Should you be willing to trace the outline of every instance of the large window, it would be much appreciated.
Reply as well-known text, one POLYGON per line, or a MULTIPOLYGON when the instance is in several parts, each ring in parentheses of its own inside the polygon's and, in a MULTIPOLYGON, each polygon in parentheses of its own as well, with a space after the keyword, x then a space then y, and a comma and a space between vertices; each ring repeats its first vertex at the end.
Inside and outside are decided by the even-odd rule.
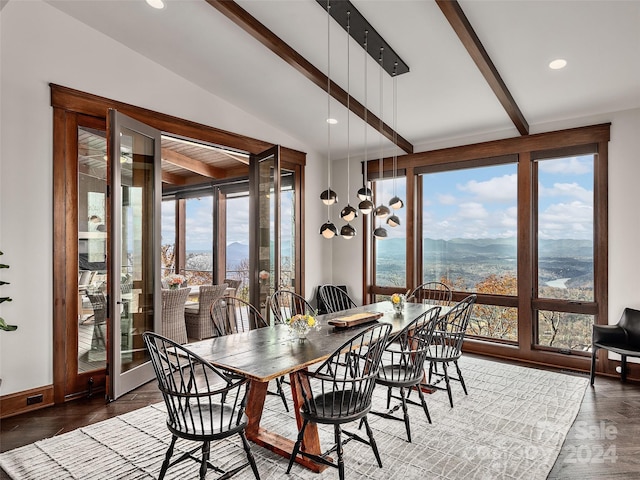
MULTIPOLYGON (((403 292, 406 284, 406 208, 392 209, 390 215, 383 218, 376 218, 374 227, 384 227, 387 232, 387 238, 377 240, 374 247, 375 263, 375 281, 377 286, 394 287, 399 287, 403 292), (396 215, 398 222, 389 222, 391 215, 396 215)), ((396 195, 403 199, 406 199, 406 183, 404 178, 378 180, 374 183, 377 206, 387 203, 388 199, 396 195)))
MULTIPOLYGON (((538 183, 537 194, 537 297, 543 299, 557 299, 561 307, 571 307, 574 303, 593 304, 595 300, 594 289, 594 170, 595 154, 564 156, 557 158, 543 158, 536 162, 538 183)), ((572 311, 561 311, 557 309, 541 309, 536 311, 536 343, 543 346, 574 350, 587 350, 591 344, 591 327, 595 316, 572 311)))
MULTIPOLYGON (((398 167, 406 175, 400 183, 408 200, 402 212, 405 227, 394 230, 387 227, 389 238, 383 241, 366 238, 364 246, 372 245, 365 279, 370 279, 363 292, 369 301, 431 281, 441 281, 453 288, 453 301, 459 301, 471 293, 477 294, 465 346, 466 350, 588 370, 588 353, 592 323, 607 323, 607 177, 609 125, 594 126, 408 155, 398 158, 398 167)), ((367 164, 369 178, 383 178, 391 172, 392 162, 384 163, 384 172, 380 172, 378 160, 367 164)), ((376 190, 389 191, 392 180, 376 180, 376 190)), ((371 230, 383 222, 374 217, 368 222, 371 230)))
MULTIPOLYGON (((517 163, 502 164, 422 174, 422 282, 443 282, 457 291, 494 295, 517 296, 517 163)), ((469 334, 506 340, 517 340, 517 309, 483 305, 476 308, 469 329, 469 334)))

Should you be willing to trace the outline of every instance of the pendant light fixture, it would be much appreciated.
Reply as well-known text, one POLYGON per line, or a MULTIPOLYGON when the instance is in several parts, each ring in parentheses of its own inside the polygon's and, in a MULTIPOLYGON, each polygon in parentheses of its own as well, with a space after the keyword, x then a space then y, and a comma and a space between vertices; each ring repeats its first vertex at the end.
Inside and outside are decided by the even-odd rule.
MULTIPOLYGON (((331 176, 331 124, 327 121, 327 165, 328 177, 327 190, 323 191, 320 196, 323 203, 327 205, 328 219, 320 228, 320 233, 324 238, 331 239, 338 233, 335 225, 331 222, 330 215, 330 206, 338 201, 337 194, 330 188, 331 176)), ((328 114, 327 119, 331 119, 331 97, 330 90, 331 86, 330 69, 330 23, 331 19, 330 10, 330 0, 327 0, 327 56, 328 62, 327 71, 327 110, 328 114)))
POLYGON ((340 217, 348 223, 342 227, 340 233, 345 239, 352 239, 356 234, 356 229, 349 223, 357 217, 358 213, 356 209, 349 204, 350 192, 350 118, 351 114, 350 105, 350 18, 351 12, 347 10, 347 24, 346 28, 347 52, 347 134, 347 189, 348 193, 347 200, 347 204, 341 212, 340 217))
POLYGON ((364 168, 364 180, 363 187, 358 190, 358 197, 361 201, 358 206, 363 215, 368 215, 373 211, 374 205, 372 202, 373 195, 368 183, 368 174, 367 176, 368 166, 367 162, 368 158, 367 143, 368 119, 367 117, 368 113, 367 103, 368 97, 368 76, 367 72, 368 54, 368 30, 365 30, 364 43, 363 45, 364 49, 364 160, 363 164, 364 168))
MULTIPOLYGON (((380 148, 379 169, 379 186, 381 187, 384 176, 383 165, 383 158, 382 137, 384 125, 383 120, 383 69, 384 49, 383 46, 380 50, 380 55, 379 59, 380 65, 380 125, 379 148, 380 148)), ((379 205, 375 210, 375 216, 380 219, 385 218, 390 212, 389 208, 380 201, 379 205)), ((387 237, 387 231, 380 223, 374 231, 374 238, 383 239, 387 237)), ((382 198, 382 188, 376 188, 376 197, 382 198)))
MULTIPOLYGON (((394 147, 393 164, 393 196, 389 202, 389 206, 394 210, 402 208, 403 202, 396 194, 397 161, 397 155, 394 147)), ((394 139, 394 145, 395 147, 397 136, 397 75, 396 77, 397 69, 397 62, 394 67, 392 82, 393 84, 393 127, 394 131, 393 135, 394 139)), ((387 223, 390 227, 395 228, 401 224, 399 217, 392 212, 392 215, 387 218, 387 223)))

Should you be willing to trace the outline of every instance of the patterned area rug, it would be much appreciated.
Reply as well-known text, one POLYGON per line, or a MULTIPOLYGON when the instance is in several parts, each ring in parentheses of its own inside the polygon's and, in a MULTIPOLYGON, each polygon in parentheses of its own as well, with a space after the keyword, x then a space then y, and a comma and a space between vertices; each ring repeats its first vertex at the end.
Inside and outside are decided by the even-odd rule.
MULTIPOLYGON (((566 435, 576 416, 588 382, 587 378, 463 357, 460 363, 470 395, 465 396, 458 382, 453 382, 454 408, 450 408, 446 392, 440 391, 426 396, 433 423, 428 423, 420 407, 409 405, 413 443, 407 442, 403 423, 369 415, 370 423, 380 450, 384 467, 379 469, 370 447, 351 440, 344 448, 347 479, 356 479, 545 479, 553 466, 566 435)), ((170 437, 165 425, 164 404, 157 404, 1 454, 0 465, 14 479, 92 479, 148 479, 157 478, 170 437)), ((287 460, 252 444, 261 479, 337 479, 337 470, 330 468, 321 474, 313 473, 296 464, 286 477, 287 460)), ((294 415, 286 413, 279 397, 268 395, 262 425, 295 439, 296 429, 294 415)), ((244 452, 236 439, 212 446, 212 457, 217 465, 225 468, 244 461, 244 452)), ((171 468, 165 479, 198 479, 198 467, 194 462, 186 461, 171 468)), ((386 389, 376 388, 374 409, 384 410, 386 389)), ((333 437, 332 430, 320 427, 322 446, 329 446, 333 437)), ((233 478, 254 479, 251 470, 247 468, 233 478)), ((184 450, 192 444, 178 441, 177 448, 184 450)), ((210 471, 207 478, 218 478, 210 471)))

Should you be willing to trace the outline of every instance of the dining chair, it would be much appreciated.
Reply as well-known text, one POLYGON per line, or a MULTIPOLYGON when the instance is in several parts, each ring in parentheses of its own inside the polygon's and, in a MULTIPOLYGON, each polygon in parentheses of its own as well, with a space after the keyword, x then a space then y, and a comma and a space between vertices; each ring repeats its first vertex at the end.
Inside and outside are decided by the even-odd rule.
POLYGON ((106 350, 105 332, 107 318, 106 314, 107 308, 106 295, 99 289, 87 289, 86 294, 91 304, 93 311, 93 333, 91 345, 91 350, 106 350))
POLYGON ((270 297, 268 301, 269 308, 273 315, 275 324, 284 323, 288 319, 298 314, 314 313, 314 309, 304 297, 292 291, 284 289, 278 289, 270 297))
POLYGON ((453 407, 453 403, 450 380, 459 381, 465 394, 468 394, 462 373, 457 362, 462 354, 462 346, 471 316, 473 306, 478 296, 473 293, 454 305, 451 309, 444 313, 437 322, 427 354, 424 362, 429 362, 428 383, 429 387, 441 390, 447 390, 450 406, 453 407), (452 361, 457 371, 457 377, 450 377, 447 367, 452 361), (437 384, 443 379, 446 387, 441 387, 437 384), (438 382, 432 383, 432 376, 438 377, 438 382), (442 365, 442 374, 437 369, 438 364, 442 365))
POLYGON ((380 370, 376 378, 376 383, 387 387, 387 412, 377 412, 372 410, 371 413, 388 419, 404 421, 408 442, 412 441, 407 403, 417 404, 407 397, 412 388, 416 387, 421 405, 429 423, 432 423, 423 392, 419 387, 424 375, 424 364, 441 309, 441 307, 437 306, 425 312, 407 325, 398 333, 391 338, 385 350, 380 370), (404 418, 399 418, 393 415, 401 407, 404 418), (400 404, 390 408, 392 398, 400 400, 400 404), (395 388, 399 389, 400 396, 394 396, 391 391, 395 388))
POLYGON ((210 310, 213 302, 224 295, 228 285, 225 283, 216 285, 203 285, 199 287, 199 297, 198 304, 193 307, 185 307, 185 313, 186 325, 188 337, 199 340, 212 337, 215 333, 210 318, 210 310))
POLYGON ((346 291, 334 285, 322 285, 318 287, 319 289, 319 294, 329 314, 332 313, 357 307, 356 303, 350 298, 346 291))
POLYGON ((158 383, 167 411, 167 427, 173 436, 165 456, 158 478, 162 480, 170 467, 189 458, 200 463, 199 478, 203 480, 209 468, 224 474, 222 478, 229 478, 250 465, 256 480, 260 478, 255 461, 245 434, 245 430, 248 421, 245 413, 248 379, 215 367, 186 348, 171 340, 152 332, 144 332, 142 336, 149 352, 158 383), (248 461, 226 472, 211 462, 211 443, 237 434, 240 438, 248 461), (171 462, 175 445, 178 438, 202 443, 171 462), (202 457, 193 456, 200 448, 202 457))
POLYGON ((318 463, 338 468, 340 480, 345 480, 342 433, 351 439, 370 445, 380 468, 382 463, 372 432, 366 417, 371 408, 372 396, 380 366, 380 361, 391 330, 391 325, 387 323, 379 323, 370 326, 353 336, 337 349, 315 371, 303 370, 296 372, 302 398, 300 413, 303 423, 291 454, 287 471, 289 473, 298 454, 318 463), (317 455, 301 450, 301 445, 306 429, 310 422, 322 424, 333 425, 335 444, 329 451, 337 453, 337 464, 329 460, 327 454, 317 455), (368 437, 368 441, 358 435, 342 430, 342 424, 362 420, 368 437))
POLYGON ((426 282, 415 288, 409 295, 408 300, 415 303, 426 303, 436 305, 449 306, 452 301, 452 292, 449 286, 441 282, 426 282))
POLYGON ((191 289, 187 286, 186 288, 170 289, 161 289, 162 309, 162 335, 180 344, 187 343, 188 339, 185 315, 185 304, 191 289))
MULTIPOLYGON (((237 297, 225 296, 218 299, 212 304, 210 314, 216 336, 224 336, 260 328, 268 327, 269 325, 259 311, 251 304, 237 297)), ((277 387, 276 392, 268 391, 267 394, 278 395, 281 399, 288 413, 289 408, 282 384, 283 380, 281 377, 276 379, 276 383, 277 387)))

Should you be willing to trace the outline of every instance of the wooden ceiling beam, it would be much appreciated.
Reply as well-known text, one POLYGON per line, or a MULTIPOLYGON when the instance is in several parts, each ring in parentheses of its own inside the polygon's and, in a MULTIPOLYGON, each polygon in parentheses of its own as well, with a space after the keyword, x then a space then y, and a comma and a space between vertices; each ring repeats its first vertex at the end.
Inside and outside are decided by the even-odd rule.
POLYGON ((457 0, 435 0, 441 10, 451 25, 464 46, 478 67, 520 134, 529 135, 529 126, 527 122, 492 61, 463 11, 457 0))
POLYGON ((186 182, 185 178, 175 174, 168 172, 163 171, 161 179, 163 183, 175 185, 184 185, 187 183, 186 182))
MULTIPOLYGON (((219 11, 264 45, 324 91, 327 91, 328 80, 327 76, 241 7, 235 1, 227 0, 206 0, 210 5, 219 11)), ((349 105, 349 110, 366 122, 379 132, 381 120, 377 116, 367 109, 331 79, 330 90, 331 96, 345 106, 349 105)), ((387 124, 383 123, 381 132, 383 136, 407 153, 413 153, 413 145, 396 132, 387 124)))
POLYGON ((162 150, 162 159, 167 162, 203 176, 216 179, 226 178, 226 172, 224 169, 218 168, 174 151, 166 148, 162 150))

